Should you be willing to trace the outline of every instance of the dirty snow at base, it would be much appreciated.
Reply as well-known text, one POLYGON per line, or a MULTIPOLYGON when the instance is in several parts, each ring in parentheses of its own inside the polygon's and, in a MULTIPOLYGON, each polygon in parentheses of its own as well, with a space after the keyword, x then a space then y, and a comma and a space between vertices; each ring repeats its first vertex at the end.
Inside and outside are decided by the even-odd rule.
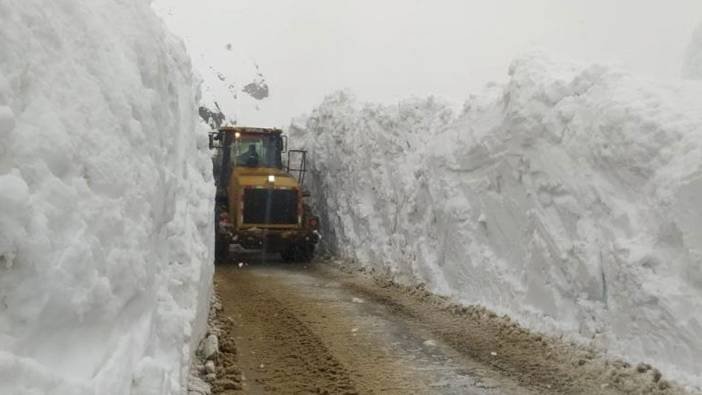
POLYGON ((347 91, 331 95, 305 119, 291 125, 292 140, 310 151, 312 172, 309 184, 324 225, 327 245, 340 255, 406 283, 424 282, 433 290, 467 304, 480 304, 512 317, 528 327, 583 342, 591 342, 614 355, 656 365, 671 378, 693 387, 702 387, 702 210, 702 82, 652 83, 606 67, 572 65, 535 54, 513 62, 507 84, 488 86, 482 96, 471 96, 458 116, 437 99, 409 100, 390 106, 357 103, 347 91))
POLYGON ((206 134, 199 131, 190 62, 180 41, 167 33, 147 2, 136 0, 80 0, 66 1, 8 0, 0 2, 0 394, 181 394, 194 344, 204 334, 211 278, 212 214, 213 192, 206 134))

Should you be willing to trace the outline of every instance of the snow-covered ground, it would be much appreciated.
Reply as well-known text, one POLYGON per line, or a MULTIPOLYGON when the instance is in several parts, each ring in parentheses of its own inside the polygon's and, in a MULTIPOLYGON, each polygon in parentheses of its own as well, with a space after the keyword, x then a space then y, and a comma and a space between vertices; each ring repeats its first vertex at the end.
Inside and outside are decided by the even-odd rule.
POLYGON ((196 118, 197 94, 193 86, 190 61, 181 42, 167 33, 147 2, 139 0, 8 0, 0 2, 0 394, 160 394, 181 393, 195 341, 204 334, 211 279, 212 219, 213 192, 207 138, 196 118))
POLYGON ((488 86, 481 95, 471 97, 458 116, 437 99, 409 100, 393 106, 360 104, 347 91, 331 95, 308 117, 291 125, 291 142, 310 150, 312 171, 309 185, 322 218, 325 241, 338 254, 390 275, 402 282, 424 282, 435 291, 468 304, 480 304, 509 315, 530 328, 593 343, 619 357, 655 364, 669 377, 693 386, 702 386, 702 208, 698 202, 702 193, 702 84, 695 81, 665 84, 650 82, 601 65, 583 66, 557 62, 537 53, 513 62, 507 84, 488 86))

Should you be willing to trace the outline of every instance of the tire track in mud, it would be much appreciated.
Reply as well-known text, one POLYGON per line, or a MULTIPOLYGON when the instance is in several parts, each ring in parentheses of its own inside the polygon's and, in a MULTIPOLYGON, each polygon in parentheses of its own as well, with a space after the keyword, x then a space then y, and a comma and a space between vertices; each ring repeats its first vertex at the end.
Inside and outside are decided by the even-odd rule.
POLYGON ((358 394, 351 381, 349 373, 326 347, 321 340, 282 303, 265 290, 270 284, 260 287, 260 283, 242 271, 226 271, 219 281, 219 289, 223 302, 225 314, 233 318, 234 324, 230 332, 235 338, 239 352, 237 363, 244 373, 246 378, 243 390, 248 393, 335 394, 358 394))
POLYGON ((481 307, 456 305, 421 288, 403 287, 377 277, 340 270, 321 264, 307 266, 263 264, 239 269, 233 266, 218 267, 216 277, 225 315, 232 318, 229 333, 238 350, 236 363, 246 378, 240 391, 230 393, 429 394, 646 394, 667 395, 680 393, 678 387, 662 378, 656 369, 644 364, 632 366, 621 361, 607 360, 592 349, 527 331, 506 317, 501 317, 481 307))
POLYGON ((294 265, 258 265, 241 269, 230 267, 218 267, 217 282, 225 313, 234 323, 228 336, 233 336, 239 350, 237 363, 246 377, 242 391, 246 393, 414 394, 467 394, 482 395, 505 394, 531 394, 511 380, 488 374, 485 365, 472 363, 446 344, 432 340, 432 334, 416 322, 394 314, 391 308, 382 303, 365 302, 334 278, 328 278, 320 273, 316 264, 307 268, 294 265))

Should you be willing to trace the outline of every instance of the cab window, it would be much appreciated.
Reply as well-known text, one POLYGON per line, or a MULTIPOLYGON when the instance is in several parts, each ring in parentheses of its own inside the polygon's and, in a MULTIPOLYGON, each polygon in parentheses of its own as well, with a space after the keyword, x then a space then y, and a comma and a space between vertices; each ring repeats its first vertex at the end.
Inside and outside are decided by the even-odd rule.
POLYGON ((279 143, 275 136, 250 136, 242 135, 231 145, 231 159, 236 166, 253 167, 281 167, 279 143))

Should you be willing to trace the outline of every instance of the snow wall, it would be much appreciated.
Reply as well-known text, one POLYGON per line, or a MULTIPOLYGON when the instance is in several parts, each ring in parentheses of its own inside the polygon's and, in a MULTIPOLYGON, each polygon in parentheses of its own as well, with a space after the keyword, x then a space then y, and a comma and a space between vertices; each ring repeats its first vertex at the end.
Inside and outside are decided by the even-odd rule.
POLYGON ((197 98, 189 60, 181 42, 168 34, 145 0, 0 0, 0 394, 182 394, 195 344, 206 330, 206 314, 212 274, 212 207, 211 164, 207 151, 207 138, 196 118, 197 98))
POLYGON ((557 63, 535 54, 512 63, 508 84, 488 86, 484 95, 469 98, 459 116, 435 99, 405 101, 395 106, 359 104, 345 91, 330 96, 305 119, 290 125, 291 141, 310 150, 311 170, 309 185, 322 221, 326 246, 339 255, 408 284, 422 282, 437 293, 448 295, 465 304, 481 304, 501 314, 507 314, 532 329, 598 345, 618 357, 652 363, 672 378, 693 386, 702 386, 702 212, 699 200, 702 195, 702 84, 691 82, 662 87, 601 66, 584 67, 557 63))

